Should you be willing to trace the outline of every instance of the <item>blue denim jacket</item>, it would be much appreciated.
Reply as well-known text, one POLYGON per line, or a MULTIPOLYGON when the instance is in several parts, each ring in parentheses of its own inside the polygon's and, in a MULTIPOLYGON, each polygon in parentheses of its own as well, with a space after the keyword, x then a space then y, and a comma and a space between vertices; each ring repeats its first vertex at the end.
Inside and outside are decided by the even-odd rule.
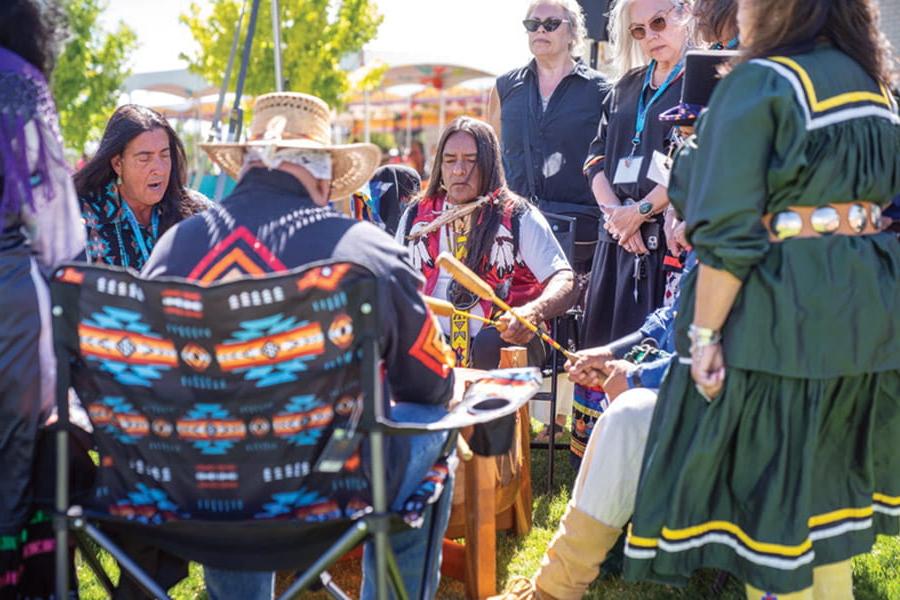
MULTIPOLYGON (((665 356, 646 363, 640 364, 634 374, 629 375, 628 380, 629 388, 640 387, 655 389, 659 387, 663 377, 670 363, 675 357, 675 319, 680 303, 680 288, 671 306, 659 308, 648 316, 639 330, 644 338, 651 338, 656 341, 658 348, 664 352, 665 356), (634 375, 639 379, 640 385, 635 380, 634 375)), ((690 252, 686 258, 683 272, 684 276, 697 265, 696 253, 690 252)))

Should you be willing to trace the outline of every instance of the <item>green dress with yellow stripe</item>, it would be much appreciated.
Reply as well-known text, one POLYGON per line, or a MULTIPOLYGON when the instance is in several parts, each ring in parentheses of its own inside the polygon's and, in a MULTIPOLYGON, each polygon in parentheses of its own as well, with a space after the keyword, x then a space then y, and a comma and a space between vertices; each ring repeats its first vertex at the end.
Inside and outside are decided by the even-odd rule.
POLYGON ((661 386, 642 468, 633 524, 626 543, 626 577, 680 584, 700 567, 721 568, 761 589, 783 594, 811 586, 813 568, 869 551, 877 533, 897 534, 900 523, 900 243, 894 234, 836 235, 772 242, 760 217, 796 206, 821 206, 858 201, 885 206, 900 192, 900 122, 893 99, 850 58, 826 44, 804 54, 750 61, 735 68, 718 86, 693 138, 677 157, 668 192, 687 224, 689 238, 702 264, 728 271, 744 283, 722 331, 726 376, 723 393, 709 404, 697 392, 691 377, 687 328, 693 317, 697 269, 682 281, 682 309, 676 322, 678 356, 661 386))

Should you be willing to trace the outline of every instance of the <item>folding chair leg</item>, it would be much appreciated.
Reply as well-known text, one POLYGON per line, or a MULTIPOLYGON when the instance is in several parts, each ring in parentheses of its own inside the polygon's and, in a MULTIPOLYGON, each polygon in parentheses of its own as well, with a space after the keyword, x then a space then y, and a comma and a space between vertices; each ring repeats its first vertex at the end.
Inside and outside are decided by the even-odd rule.
MULTIPOLYGON (((69 471, 68 432, 66 428, 68 421, 67 405, 59 411, 62 425, 56 435, 56 457, 57 461, 56 478, 56 490, 55 505, 56 513, 53 518, 53 523, 55 542, 55 594, 57 598, 68 598, 70 576, 69 551, 69 521, 67 515, 69 504, 69 471)), ((64 380, 67 373, 67 363, 60 366, 61 373, 60 380, 64 380)), ((58 382, 57 394, 60 394, 60 383, 58 382)))
POLYGON ((386 554, 387 572, 396 600, 408 600, 408 594, 404 584, 393 552, 389 549, 386 554))
POLYGON ((353 600, 348 596, 343 591, 334 581, 331 575, 326 571, 320 574, 320 581, 324 589, 330 596, 336 600, 353 600))
POLYGON ((101 530, 86 522, 82 524, 85 533, 98 543, 103 549, 110 553, 119 564, 124 574, 126 574, 148 594, 152 597, 161 600, 171 600, 166 591, 145 572, 123 551, 108 537, 101 530))
POLYGON ((109 597, 113 597, 115 588, 97 557, 95 553, 89 548, 84 539, 84 535, 76 532, 75 537, 76 544, 82 558, 86 563, 108 595, 109 597))
POLYGON ((70 578, 69 567, 68 544, 68 527, 65 516, 55 516, 53 520, 61 520, 63 524, 55 523, 55 542, 56 546, 55 551, 55 594, 57 598, 67 598, 70 578))
MULTIPOLYGON (((552 494, 555 466, 555 455, 556 417, 558 398, 558 365, 559 353, 554 347, 551 354, 552 357, 551 362, 552 369, 551 374, 551 386, 549 426, 547 487, 547 493, 552 494)), ((558 338, 560 317, 555 317, 552 322, 552 333, 554 339, 558 338)))
POLYGON ((351 550, 368 535, 368 527, 364 519, 359 519, 347 532, 343 534, 333 546, 328 550, 295 581, 289 588, 282 593, 278 600, 288 600, 296 596, 307 588, 319 575, 330 567, 342 556, 351 550))

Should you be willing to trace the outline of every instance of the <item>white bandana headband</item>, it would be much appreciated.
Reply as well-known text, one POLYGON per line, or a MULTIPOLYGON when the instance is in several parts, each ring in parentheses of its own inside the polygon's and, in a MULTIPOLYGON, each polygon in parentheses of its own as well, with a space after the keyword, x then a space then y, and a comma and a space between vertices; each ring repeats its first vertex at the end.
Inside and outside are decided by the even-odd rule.
POLYGON ((264 147, 249 147, 245 156, 243 170, 252 162, 261 162, 270 170, 276 169, 284 162, 297 165, 306 168, 316 179, 327 180, 332 180, 332 165, 331 154, 327 151, 322 150, 285 148, 276 150, 276 146, 272 145, 264 147))

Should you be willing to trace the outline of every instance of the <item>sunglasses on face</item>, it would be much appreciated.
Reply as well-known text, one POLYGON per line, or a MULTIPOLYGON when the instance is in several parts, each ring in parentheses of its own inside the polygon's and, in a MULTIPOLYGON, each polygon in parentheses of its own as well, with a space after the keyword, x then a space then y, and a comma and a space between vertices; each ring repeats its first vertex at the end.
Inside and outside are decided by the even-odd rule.
MULTIPOLYGON (((675 8, 674 6, 650 20, 648 24, 649 29, 658 33, 664 31, 667 26, 666 16, 675 8)), ((629 26, 629 30, 632 37, 636 40, 643 40, 647 34, 647 30, 645 26, 641 25, 629 26)))
POLYGON ((567 20, 554 17, 549 17, 544 20, 533 18, 526 19, 522 22, 525 28, 529 32, 535 32, 542 26, 547 33, 552 32, 559 28, 562 23, 569 23, 569 21, 567 20))

